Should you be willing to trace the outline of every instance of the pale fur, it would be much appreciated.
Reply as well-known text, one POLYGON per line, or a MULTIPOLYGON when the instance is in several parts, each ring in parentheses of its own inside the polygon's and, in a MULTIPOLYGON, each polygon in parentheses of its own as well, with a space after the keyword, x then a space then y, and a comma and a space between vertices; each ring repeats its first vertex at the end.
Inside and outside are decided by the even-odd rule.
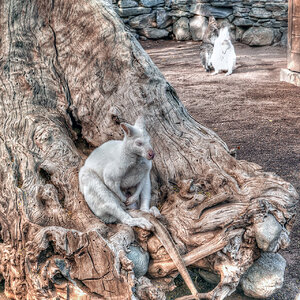
POLYGON ((126 210, 126 208, 135 208, 139 205, 140 209, 144 211, 149 211, 156 215, 159 213, 156 207, 149 209, 151 197, 151 189, 150 172, 154 155, 149 136, 145 128, 143 118, 138 118, 134 126, 124 123, 121 124, 124 134, 124 140, 114 140, 106 142, 92 152, 79 172, 79 179, 80 189, 83 194, 86 201, 93 213, 106 223, 110 223, 118 221, 131 226, 138 226, 144 229, 152 229, 151 223, 144 218, 132 218, 126 210), (129 189, 133 189, 134 193, 130 197, 126 197, 124 192, 129 189))
POLYGON ((214 17, 210 15, 208 25, 206 29, 204 34, 202 43, 200 46, 200 60, 202 65, 206 71, 207 72, 211 71, 212 70, 211 57, 213 50, 213 46, 215 41, 218 36, 218 26, 216 21, 214 17))
POLYGON ((227 71, 226 75, 231 75, 235 67, 236 61, 236 56, 235 52, 234 47, 231 42, 229 32, 227 27, 220 29, 219 35, 214 44, 213 52, 211 56, 211 63, 215 71, 212 75, 214 75, 220 72, 221 71, 227 71))

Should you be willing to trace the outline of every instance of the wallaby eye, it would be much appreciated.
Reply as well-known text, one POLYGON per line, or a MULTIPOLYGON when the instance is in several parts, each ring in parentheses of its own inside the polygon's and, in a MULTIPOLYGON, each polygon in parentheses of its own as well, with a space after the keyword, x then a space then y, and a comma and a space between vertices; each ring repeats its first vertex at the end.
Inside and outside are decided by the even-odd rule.
POLYGON ((136 141, 136 145, 140 147, 141 146, 144 144, 140 141, 136 141))

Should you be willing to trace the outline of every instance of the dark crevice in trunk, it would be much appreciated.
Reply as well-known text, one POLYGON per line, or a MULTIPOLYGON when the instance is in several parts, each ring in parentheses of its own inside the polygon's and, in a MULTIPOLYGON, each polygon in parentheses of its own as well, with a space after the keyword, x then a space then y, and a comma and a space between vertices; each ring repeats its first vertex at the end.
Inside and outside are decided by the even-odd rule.
POLYGON ((87 149, 87 151, 90 152, 96 148, 91 144, 83 137, 82 132, 82 126, 80 121, 74 114, 70 107, 67 109, 67 113, 70 118, 72 127, 72 129, 75 133, 76 137, 73 141, 77 149, 85 153, 87 149))

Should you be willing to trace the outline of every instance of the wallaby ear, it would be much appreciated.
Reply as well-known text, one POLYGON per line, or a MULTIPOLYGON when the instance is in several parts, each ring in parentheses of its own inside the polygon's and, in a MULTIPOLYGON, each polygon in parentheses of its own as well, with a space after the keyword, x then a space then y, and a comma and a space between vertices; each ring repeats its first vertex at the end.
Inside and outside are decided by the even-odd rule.
POLYGON ((132 125, 125 123, 121 123, 120 125, 123 130, 125 134, 125 135, 129 136, 133 136, 134 134, 134 129, 132 125))
POLYGON ((139 128, 141 129, 145 129, 145 122, 144 115, 143 117, 142 115, 138 117, 136 121, 134 126, 139 128))
POLYGON ((209 24, 216 22, 216 20, 214 16, 209 16, 209 24))

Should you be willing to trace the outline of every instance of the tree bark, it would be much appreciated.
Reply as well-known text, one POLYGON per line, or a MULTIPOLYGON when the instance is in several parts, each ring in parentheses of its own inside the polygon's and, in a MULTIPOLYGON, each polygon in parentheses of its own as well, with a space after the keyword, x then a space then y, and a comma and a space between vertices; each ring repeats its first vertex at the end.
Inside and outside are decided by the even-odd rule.
MULTIPOLYGON (((78 189, 78 172, 88 154, 97 146, 110 139, 121 139, 122 135, 119 124, 122 120, 132 124, 139 114, 144 114, 156 154, 152 173, 153 199, 160 207, 168 228, 186 264, 190 264, 217 272, 221 275, 221 282, 210 296, 221 300, 234 289, 243 273, 259 255, 260 251, 255 242, 254 226, 268 214, 272 214, 281 225, 287 236, 293 222, 297 195, 293 187, 275 175, 263 172, 257 164, 237 160, 231 156, 225 143, 212 131, 193 120, 177 97, 176 93, 139 44, 125 28, 110 4, 103 0, 78 1, 74 0, 35 0, 31 1, 13 0, 1 0, 0 5, 1 70, 0 167, 1 189, 0 222, 1 227, 0 254, 0 272, 4 278, 6 294, 16 299, 47 299, 57 297, 76 299, 130 299, 136 295, 144 299, 158 299, 163 297, 147 278, 135 279, 132 264, 124 255, 126 246, 136 240, 134 232, 125 225, 104 225, 89 209, 78 189)), ((151 255, 150 273, 152 277, 160 277, 154 264, 162 263, 169 266, 166 276, 175 270, 170 259, 154 235, 142 242, 151 255)), ((288 237, 279 239, 276 251, 288 241, 288 237)))

